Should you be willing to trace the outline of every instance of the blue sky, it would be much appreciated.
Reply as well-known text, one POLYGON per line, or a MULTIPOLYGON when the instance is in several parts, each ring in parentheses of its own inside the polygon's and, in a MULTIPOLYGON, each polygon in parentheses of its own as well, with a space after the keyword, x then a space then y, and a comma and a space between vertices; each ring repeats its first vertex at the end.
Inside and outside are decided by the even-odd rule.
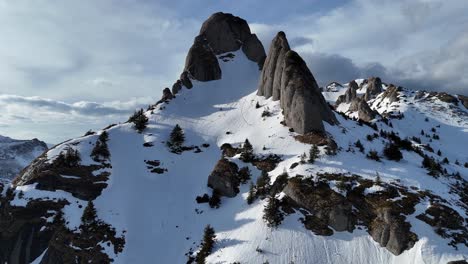
POLYGON ((468 5, 466 0, 377 0, 315 1, 311 0, 281 1, 175 0, 169 1, 131 0, 107 0, 57 1, 53 0, 15 1, 0 0, 0 29, 2 33, 0 54, 0 134, 20 138, 38 137, 52 143, 125 119, 134 108, 150 104, 159 98, 163 88, 171 85, 181 72, 187 52, 203 21, 211 14, 218 11, 230 12, 247 20, 267 48, 272 37, 279 30, 285 31, 293 48, 303 56, 318 81, 323 84, 333 81, 345 82, 355 78, 379 75, 383 80, 415 89, 440 90, 468 94, 468 5))

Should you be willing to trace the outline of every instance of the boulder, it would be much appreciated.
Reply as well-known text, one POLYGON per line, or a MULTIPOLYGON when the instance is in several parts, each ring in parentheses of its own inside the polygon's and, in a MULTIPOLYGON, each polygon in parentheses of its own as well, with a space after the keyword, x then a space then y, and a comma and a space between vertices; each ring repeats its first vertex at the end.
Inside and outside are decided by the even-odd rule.
POLYGON ((289 45, 284 32, 279 32, 272 42, 269 53, 265 61, 260 80, 257 94, 268 98, 271 97, 275 100, 280 100, 280 104, 285 118, 285 124, 301 135, 313 131, 324 131, 323 121, 333 124, 339 123, 322 95, 314 77, 301 57, 295 52, 290 49, 289 45))
POLYGON ((173 99, 174 97, 170 89, 166 87, 163 91, 163 95, 162 96, 161 101, 167 101, 173 99))
POLYGON ((189 88, 187 89, 191 89, 193 86, 193 85, 189 77, 189 72, 185 71, 181 73, 180 77, 180 81, 184 87, 189 88))
POLYGON ((371 109, 366 101, 361 98, 355 98, 351 103, 350 107, 349 107, 348 111, 354 112, 358 112, 358 118, 364 121, 368 122, 372 120, 376 117, 376 112, 371 109))
POLYGON ((239 191, 239 187, 240 181, 238 175, 238 171, 239 171, 238 167, 235 163, 231 162, 224 158, 221 158, 217 163, 208 178, 208 186, 217 191, 220 195, 228 197, 235 197, 239 191))
POLYGON ((405 250, 413 247, 415 242, 408 234, 411 234, 410 229, 411 226, 403 220, 399 213, 395 214, 392 210, 392 208, 388 208, 384 207, 376 210, 377 214, 376 218, 371 222, 369 229, 369 233, 373 239, 388 250, 395 255, 399 255, 405 250))
POLYGON ((380 94, 382 91, 382 82, 380 78, 378 77, 373 77, 369 78, 367 83, 368 83, 367 89, 365 94, 364 97, 365 100, 368 101, 376 97, 376 95, 380 94))
POLYGON ((173 84, 172 89, 172 94, 175 95, 182 89, 182 81, 180 80, 178 80, 173 84))

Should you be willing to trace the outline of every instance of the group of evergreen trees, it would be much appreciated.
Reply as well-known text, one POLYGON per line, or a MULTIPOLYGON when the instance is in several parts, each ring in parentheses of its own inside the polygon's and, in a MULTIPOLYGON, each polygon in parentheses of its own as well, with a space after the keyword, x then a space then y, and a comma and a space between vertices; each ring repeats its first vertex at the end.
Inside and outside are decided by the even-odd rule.
POLYGON ((107 142, 109 139, 108 133, 105 131, 103 131, 98 138, 98 139, 91 153, 91 156, 94 161, 98 162, 102 162, 110 158, 110 153, 108 147, 107 142))
POLYGON ((320 151, 317 145, 315 144, 313 144, 310 149, 309 151, 309 155, 308 159, 306 153, 303 153, 300 157, 300 163, 302 164, 309 163, 313 164, 318 157, 319 159, 320 151))
POLYGON ((266 222, 268 227, 270 227, 274 228, 280 225, 284 218, 283 214, 280 209, 280 201, 273 196, 269 196, 268 199, 267 203, 264 208, 264 213, 263 218, 265 222, 266 222))
POLYGON ((81 161, 81 157, 79 151, 69 146, 67 146, 67 148, 59 154, 57 158, 54 161, 54 165, 59 166, 69 167, 69 168, 78 166, 79 165, 81 161))

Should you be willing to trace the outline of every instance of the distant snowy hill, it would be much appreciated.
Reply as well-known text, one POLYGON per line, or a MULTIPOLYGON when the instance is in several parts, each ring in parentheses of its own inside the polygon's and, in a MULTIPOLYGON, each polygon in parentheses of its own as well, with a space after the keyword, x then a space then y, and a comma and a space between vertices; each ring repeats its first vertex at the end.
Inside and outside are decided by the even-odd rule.
POLYGON ((314 78, 298 54, 290 50, 285 34, 280 32, 275 38, 267 55, 243 19, 218 12, 206 21, 188 54, 184 71, 171 89, 165 89, 161 101, 131 117, 128 122, 109 127, 57 145, 38 158, 10 184, 2 187, 0 219, 0 262, 17 263, 215 263, 445 263, 468 260, 468 111, 458 96, 439 93, 417 92, 385 84, 378 78, 359 79, 320 92, 314 78), (212 248, 202 241, 207 224, 214 228, 216 239, 212 248))
POLYGON ((47 150, 47 145, 43 142, 37 139, 27 140, 17 140, 9 138, 10 137, 0 136, 0 179, 8 179, 10 180, 17 175, 24 168, 28 165, 36 158, 45 151, 47 150))

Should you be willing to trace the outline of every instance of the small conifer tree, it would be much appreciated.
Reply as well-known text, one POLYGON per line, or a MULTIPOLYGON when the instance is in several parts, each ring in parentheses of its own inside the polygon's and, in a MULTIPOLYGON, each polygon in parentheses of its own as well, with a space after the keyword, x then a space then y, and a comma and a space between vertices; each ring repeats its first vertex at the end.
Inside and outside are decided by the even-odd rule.
POLYGON ((146 127, 148 122, 148 119, 144 113, 144 110, 142 109, 139 110, 134 112, 134 114, 130 117, 128 121, 134 123, 134 125, 137 131, 141 133, 146 127))
POLYGON ((247 204, 252 204, 255 200, 256 196, 255 191, 255 187, 252 181, 250 184, 248 195, 247 198, 247 204))
POLYGON ((108 133, 104 130, 99 137, 91 153, 91 157, 92 157, 94 161, 99 162, 103 161, 109 158, 110 154, 107 143, 108 139, 108 133))
POLYGON ((310 163, 314 163, 315 161, 319 156, 320 152, 316 144, 313 144, 309 152, 309 158, 308 162, 310 163))
POLYGON ((197 254, 196 259, 196 263, 199 264, 205 264, 206 260, 207 257, 211 254, 214 247, 215 243, 216 236, 215 231, 210 225, 207 225, 204 230, 203 241, 202 241, 200 250, 197 254))
POLYGON ((256 194, 258 196, 262 196, 266 195, 269 190, 270 184, 270 178, 267 172, 263 170, 260 176, 260 177, 257 178, 256 187, 257 185, 256 191, 257 189, 256 194))
POLYGON ((267 224, 267 226, 274 228, 280 225, 283 220, 283 214, 280 210, 280 201, 271 195, 268 199, 267 203, 264 208, 264 213, 263 218, 264 220, 267 224))
POLYGON ((254 160, 253 146, 251 144, 248 139, 246 139, 243 145, 241 154, 240 159, 245 162, 250 162, 254 160))
POLYGON ((168 142, 167 140, 167 145, 171 150, 171 152, 176 153, 180 153, 182 152, 183 144, 185 141, 185 136, 184 132, 181 127, 177 124, 176 125, 170 134, 170 137, 168 142))
POLYGON ((217 190, 213 190, 212 196, 210 197, 209 202, 209 206, 212 208, 219 208, 221 203, 221 200, 219 192, 217 190))

